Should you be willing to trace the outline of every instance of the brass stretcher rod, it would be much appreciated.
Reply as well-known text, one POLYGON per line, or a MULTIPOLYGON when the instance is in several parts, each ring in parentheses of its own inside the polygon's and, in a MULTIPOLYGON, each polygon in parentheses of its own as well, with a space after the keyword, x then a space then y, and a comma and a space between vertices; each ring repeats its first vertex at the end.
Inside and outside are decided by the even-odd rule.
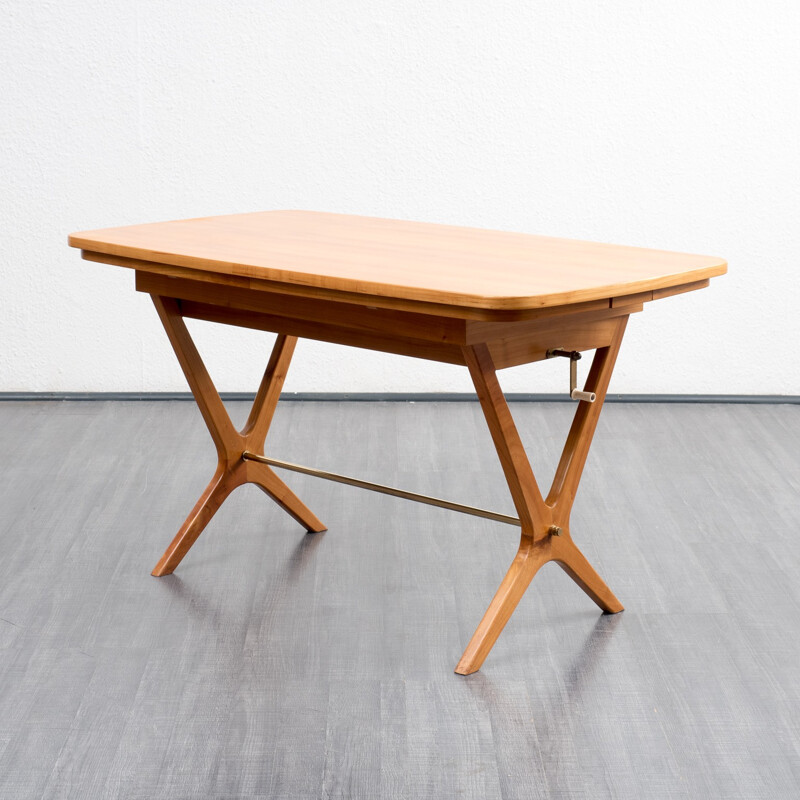
POLYGON ((520 526, 519 518, 442 499, 428 496, 355 478, 292 463, 245 451, 241 454, 244 460, 251 460, 272 466, 360 488, 450 510, 496 521, 511 525, 520 526))

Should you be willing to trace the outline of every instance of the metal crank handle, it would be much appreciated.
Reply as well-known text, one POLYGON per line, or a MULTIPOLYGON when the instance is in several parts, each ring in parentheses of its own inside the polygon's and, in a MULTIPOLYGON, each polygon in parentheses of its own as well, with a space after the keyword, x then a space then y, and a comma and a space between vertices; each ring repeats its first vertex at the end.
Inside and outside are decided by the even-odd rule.
POLYGON ((596 399, 596 394, 593 392, 588 392, 579 390, 576 388, 570 392, 571 399, 578 401, 582 401, 590 403, 594 403, 596 399))
POLYGON ((570 388, 569 395, 572 400, 590 403, 594 403, 597 395, 593 392, 582 391, 577 389, 577 362, 581 357, 580 351, 570 351, 563 348, 553 348, 546 351, 546 358, 561 357, 567 357, 570 361, 570 388))

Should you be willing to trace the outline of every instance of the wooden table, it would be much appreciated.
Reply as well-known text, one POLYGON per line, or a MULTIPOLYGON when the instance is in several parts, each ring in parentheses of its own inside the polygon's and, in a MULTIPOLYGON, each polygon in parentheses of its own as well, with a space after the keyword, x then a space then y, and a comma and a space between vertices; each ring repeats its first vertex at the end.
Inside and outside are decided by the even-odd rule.
POLYGON ((273 211, 139 225, 76 233, 68 240, 86 259, 135 269, 136 289, 150 294, 215 444, 219 461, 213 478, 154 569, 155 577, 172 573, 230 492, 243 483, 254 482, 311 533, 325 530, 325 526, 274 472, 273 466, 289 468, 521 526, 520 548, 457 666, 457 674, 477 672, 539 567, 555 560, 605 613, 617 613, 624 608, 574 544, 569 529, 570 513, 628 318, 647 302, 708 286, 709 279, 727 271, 724 260, 714 257, 431 224, 302 211, 273 211), (298 336, 468 367, 518 514, 515 518, 282 462, 265 456, 265 441, 298 336), (497 378, 496 370, 545 359, 555 350, 572 362, 584 349, 596 351, 566 442, 553 482, 546 497, 541 494, 497 378), (235 430, 185 325, 185 317, 274 332, 278 335, 246 425, 235 430))

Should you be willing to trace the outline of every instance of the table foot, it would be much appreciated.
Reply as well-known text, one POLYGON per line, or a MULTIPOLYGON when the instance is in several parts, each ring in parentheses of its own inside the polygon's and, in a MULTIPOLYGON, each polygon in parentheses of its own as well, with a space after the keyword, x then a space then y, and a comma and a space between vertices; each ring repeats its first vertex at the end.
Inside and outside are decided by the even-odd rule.
POLYGON ((268 465, 252 461, 247 461, 247 480, 257 485, 283 509, 299 523, 304 526, 309 533, 321 532, 327 530, 326 526, 321 522, 273 471, 268 465))
POLYGON ((231 470, 227 469, 222 465, 218 468, 209 484, 186 519, 171 543, 151 573, 154 577, 161 577, 172 573, 233 489, 245 482, 244 464, 231 470))
POLYGON ((524 536, 517 554, 455 669, 456 674, 467 675, 479 670, 488 654, 505 626, 536 573, 549 559, 549 543, 545 541, 534 542, 532 538, 524 536))
POLYGON ((594 569, 571 539, 567 537, 561 537, 566 539, 558 548, 558 552, 551 557, 599 607, 606 613, 614 614, 623 611, 624 607, 594 569))

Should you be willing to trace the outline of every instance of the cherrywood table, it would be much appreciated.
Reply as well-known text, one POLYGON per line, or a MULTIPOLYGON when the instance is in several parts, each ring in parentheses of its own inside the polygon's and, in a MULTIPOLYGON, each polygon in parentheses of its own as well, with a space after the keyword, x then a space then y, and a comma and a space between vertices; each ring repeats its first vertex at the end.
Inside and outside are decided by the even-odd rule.
POLYGON ((121 227, 71 234, 69 241, 86 259, 135 269, 136 289, 150 294, 217 449, 218 461, 213 478, 153 571, 155 577, 172 573, 230 492, 243 483, 254 482, 311 533, 326 527, 272 470, 276 465, 521 526, 518 552, 455 670, 459 675, 477 672, 539 567, 555 560, 605 613, 617 613, 624 608, 581 553, 569 533, 570 513, 629 315, 651 301, 708 286, 710 278, 726 272, 726 262, 715 257, 431 224, 302 211, 271 211, 121 227), (516 508, 516 518, 284 462, 265 456, 265 441, 298 336, 468 367, 516 508), (577 410, 547 497, 541 494, 496 376, 497 370, 561 355, 573 362, 583 350, 596 350, 583 392, 576 390, 577 410), (235 430, 185 325, 185 317, 274 332, 278 335, 246 425, 235 430))

